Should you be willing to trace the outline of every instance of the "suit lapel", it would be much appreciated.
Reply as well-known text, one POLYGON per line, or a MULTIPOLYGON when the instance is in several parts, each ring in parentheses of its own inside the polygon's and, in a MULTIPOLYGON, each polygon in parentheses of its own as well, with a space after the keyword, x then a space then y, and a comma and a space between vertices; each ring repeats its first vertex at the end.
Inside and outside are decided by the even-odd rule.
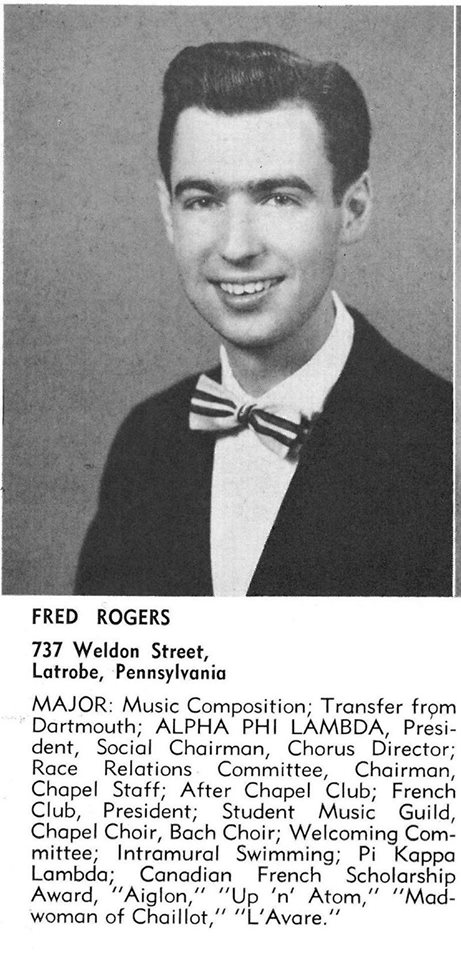
POLYGON ((163 473, 169 488, 163 491, 162 502, 170 515, 163 520, 168 540, 164 554, 166 560, 168 588, 173 595, 202 596, 212 594, 210 547, 210 509, 214 443, 214 435, 193 432, 186 427, 171 452, 171 467, 163 473))
POLYGON ((318 565, 319 544, 322 539, 322 548, 326 548, 325 531, 325 518, 329 515, 333 523, 331 511, 335 509, 335 503, 327 503, 328 490, 335 489, 334 476, 341 472, 340 453, 330 423, 319 421, 303 448, 299 463, 281 505, 250 584, 248 595, 290 595, 300 593, 308 595, 319 577, 318 565))
POLYGON ((347 545, 351 529, 345 530, 344 517, 348 522, 361 507, 357 499, 360 492, 361 480, 360 471, 367 456, 370 420, 374 415, 376 404, 374 397, 376 377, 375 364, 371 361, 376 349, 369 349, 369 336, 374 341, 375 335, 359 315, 355 315, 355 331, 352 349, 341 376, 329 395, 324 408, 301 452, 299 464, 286 493, 250 584, 248 595, 322 595, 338 591, 338 580, 347 579, 350 552, 347 545))

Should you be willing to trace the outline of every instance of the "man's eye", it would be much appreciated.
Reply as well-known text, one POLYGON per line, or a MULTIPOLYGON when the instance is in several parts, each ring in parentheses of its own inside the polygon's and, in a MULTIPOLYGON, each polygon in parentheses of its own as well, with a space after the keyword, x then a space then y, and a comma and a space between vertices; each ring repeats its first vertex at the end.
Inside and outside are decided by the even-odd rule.
POLYGON ((264 203, 268 205, 280 207, 291 206, 299 206, 300 202, 299 198, 292 195, 281 192, 277 192, 272 194, 266 198, 265 197, 264 203))
POLYGON ((190 210, 206 210, 214 208, 217 204, 217 202, 213 197, 205 196, 195 197, 189 199, 185 201, 184 205, 185 209, 190 210))

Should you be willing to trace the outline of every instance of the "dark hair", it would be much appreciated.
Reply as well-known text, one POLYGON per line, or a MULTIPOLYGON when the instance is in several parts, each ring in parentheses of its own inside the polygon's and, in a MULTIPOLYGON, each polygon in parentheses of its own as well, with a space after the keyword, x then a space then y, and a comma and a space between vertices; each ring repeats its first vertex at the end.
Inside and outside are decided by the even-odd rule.
POLYGON ((186 47, 172 60, 165 74, 163 86, 164 103, 159 132, 158 148, 161 170, 169 190, 174 132, 179 114, 192 105, 227 115, 268 110, 286 101, 304 102, 309 105, 323 129, 326 154, 333 168, 333 189, 335 200, 339 202, 345 191, 368 167, 371 126, 366 102, 361 89, 346 69, 335 62, 317 62, 305 59, 286 49, 268 43, 243 41, 238 43, 210 43, 197 47, 186 47))

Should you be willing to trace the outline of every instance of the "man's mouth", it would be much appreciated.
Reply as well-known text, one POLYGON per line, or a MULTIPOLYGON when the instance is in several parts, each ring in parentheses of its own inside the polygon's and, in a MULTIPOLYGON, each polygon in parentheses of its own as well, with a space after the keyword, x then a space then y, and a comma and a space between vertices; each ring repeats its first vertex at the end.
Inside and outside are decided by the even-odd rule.
POLYGON ((218 281, 217 284, 222 291, 227 294, 238 297, 252 295, 266 291, 280 282, 280 278, 271 278, 267 279, 260 279, 252 281, 242 282, 238 282, 218 281))

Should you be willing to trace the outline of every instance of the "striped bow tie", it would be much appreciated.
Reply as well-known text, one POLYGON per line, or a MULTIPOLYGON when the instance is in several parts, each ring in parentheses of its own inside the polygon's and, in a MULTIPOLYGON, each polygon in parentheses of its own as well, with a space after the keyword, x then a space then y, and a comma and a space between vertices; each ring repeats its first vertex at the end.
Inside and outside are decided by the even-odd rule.
POLYGON ((189 425, 192 430, 226 432, 247 427, 253 430, 264 445, 281 457, 298 452, 299 446, 308 430, 309 422, 299 411, 287 406, 275 413, 270 406, 262 409, 255 404, 240 405, 224 387, 205 375, 200 375, 191 400, 189 425))

